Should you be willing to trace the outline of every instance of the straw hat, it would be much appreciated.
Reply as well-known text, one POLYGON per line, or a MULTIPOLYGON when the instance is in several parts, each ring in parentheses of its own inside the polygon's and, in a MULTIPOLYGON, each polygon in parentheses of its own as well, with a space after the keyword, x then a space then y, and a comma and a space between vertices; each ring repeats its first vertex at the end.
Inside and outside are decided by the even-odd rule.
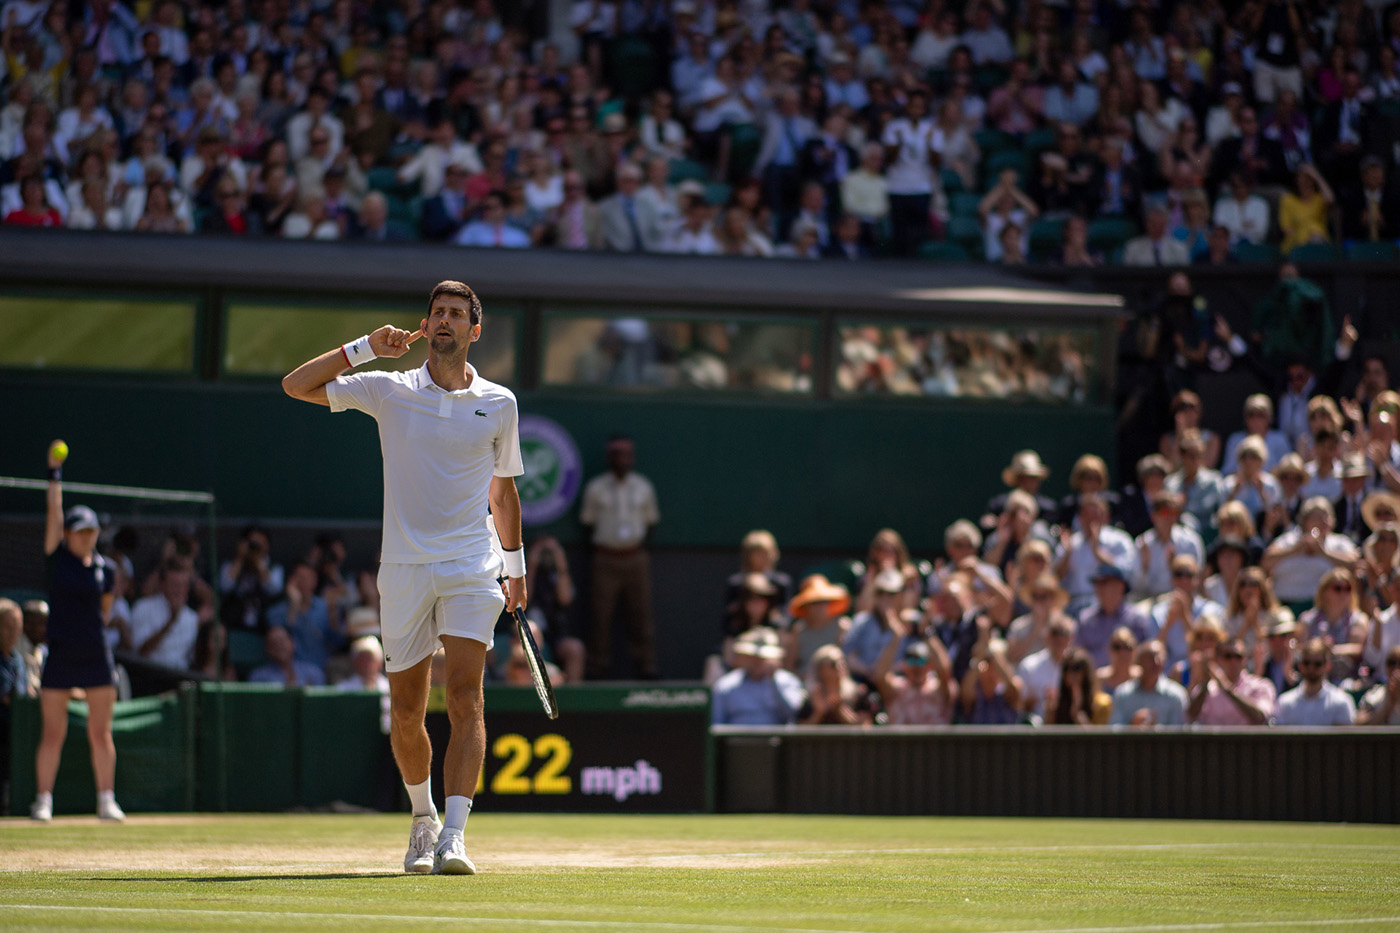
POLYGON ((1037 477, 1043 479, 1049 476, 1050 470, 1043 462, 1037 452, 1033 450, 1023 450, 1016 453, 1007 467, 1003 469, 1001 476, 1003 483, 1007 486, 1016 486, 1022 477, 1037 477))
POLYGON ((848 590, 843 586, 831 583, 824 575, 810 575, 803 580, 797 594, 788 604, 788 614, 794 618, 804 617, 805 608, 812 603, 821 602, 830 603, 829 611, 831 615, 838 616, 847 611, 850 605, 850 596, 848 590))
POLYGON ((1020 598, 1029 605, 1033 603, 1033 596, 1036 591, 1053 591, 1052 603, 1055 609, 1063 609, 1069 601, 1069 595, 1055 575, 1047 571, 1041 574, 1022 588, 1020 598))
POLYGON ((735 654, 775 660, 783 658, 784 652, 776 632, 767 628, 757 628, 746 632, 739 636, 734 643, 733 650, 735 654))
POLYGON ((1387 521, 1393 521, 1400 517, 1400 497, 1388 491, 1381 490, 1371 493, 1362 501, 1361 512, 1363 520, 1367 526, 1373 529, 1387 521), (1389 508, 1395 518, 1385 519, 1378 516, 1377 511, 1382 508, 1389 508))

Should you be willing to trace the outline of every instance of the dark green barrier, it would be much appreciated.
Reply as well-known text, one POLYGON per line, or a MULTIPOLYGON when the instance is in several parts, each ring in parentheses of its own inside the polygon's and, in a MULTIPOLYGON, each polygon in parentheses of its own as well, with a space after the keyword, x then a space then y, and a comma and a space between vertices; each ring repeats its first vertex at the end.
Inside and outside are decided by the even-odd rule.
POLYGON ((398 797, 393 787, 386 788, 389 741, 382 728, 381 699, 379 694, 339 691, 328 688, 289 690, 271 685, 237 684, 204 684, 200 686, 199 808, 220 811, 270 811, 344 803, 368 807, 392 806, 398 797))
MULTIPOLYGON (((120 805, 131 811, 186 811, 195 808, 195 763, 194 759, 195 703, 192 691, 187 691, 117 703, 114 710, 113 735, 117 753, 115 792, 120 805)), ((75 702, 69 704, 69 724, 54 792, 55 813, 93 813, 96 799, 87 734, 86 704, 75 702)), ((36 791, 34 760, 41 733, 41 711, 38 699, 16 698, 13 710, 11 744, 11 815, 26 815, 36 791)))
MULTIPOLYGON (((559 719, 547 719, 532 688, 487 687, 486 694, 487 751, 473 806, 488 811, 696 812, 710 809, 710 764, 706 734, 709 715, 709 691, 703 687, 688 685, 586 685, 558 689, 559 719)), ((442 752, 449 730, 440 692, 434 692, 427 724, 435 748, 433 786, 440 801, 443 795, 442 752)))
POLYGON ((719 759, 719 809, 726 812, 840 813, 844 814, 1299 820, 1400 823, 1400 728, 1128 730, 1012 727, 892 728, 801 727, 781 730, 725 727, 713 730, 719 759))

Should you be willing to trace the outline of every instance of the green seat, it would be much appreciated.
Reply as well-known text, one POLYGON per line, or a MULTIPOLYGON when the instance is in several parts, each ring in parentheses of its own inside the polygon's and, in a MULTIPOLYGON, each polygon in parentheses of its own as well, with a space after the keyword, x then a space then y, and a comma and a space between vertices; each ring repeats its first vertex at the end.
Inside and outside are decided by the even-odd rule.
POLYGON ((1130 219, 1109 217, 1095 219, 1088 224, 1088 244, 1090 248, 1107 254, 1121 246, 1138 233, 1137 224, 1130 219))
POLYGON ((949 201, 950 212, 953 217, 977 217, 982 196, 971 192, 960 192, 950 196, 949 201))
POLYGON ((947 226, 947 239, 959 246, 972 257, 981 258, 983 254, 983 232, 978 221, 974 218, 953 216, 949 220, 947 226))
POLYGON ((670 161, 670 168, 668 178, 669 183, 676 184, 686 180, 707 181, 708 177, 708 171, 701 163, 686 159, 679 159, 670 161))
POLYGON ((1008 168, 1016 169, 1020 183, 1024 183, 1029 171, 1030 161, 1028 153, 1019 149, 1006 149, 994 153, 983 161, 985 174, 984 183, 988 189, 996 183, 1002 171, 1008 168))
POLYGON ((965 186, 961 174, 950 168, 945 168, 941 170, 940 177, 943 189, 950 196, 954 194, 965 190, 965 186))
POLYGON ((1289 253, 1289 260, 1293 262, 1313 263, 1318 262, 1334 262, 1341 258, 1339 250, 1331 244, 1325 243, 1307 243, 1293 248, 1289 253))
POLYGON ((920 258, 940 262, 963 262, 968 261, 972 258, 967 251, 958 243, 943 241, 928 241, 920 245, 918 254, 920 258))
POLYGON ((1063 241, 1065 222, 1064 218, 1034 220, 1029 231, 1030 248, 1032 256, 1038 259, 1047 259, 1058 254, 1063 241))
POLYGON ((1054 148, 1057 137, 1057 130, 1053 128, 1044 128, 1028 133, 1023 142, 1023 147, 1027 152, 1036 153, 1054 148))
POLYGON ((1010 138, 999 130, 991 129, 979 129, 973 133, 973 137, 985 158, 993 152, 1008 148, 1012 146, 1010 138))
POLYGON ((729 161, 729 180, 740 180, 748 177, 751 173, 761 148, 762 132, 755 124, 731 124, 729 131, 731 142, 729 161))
POLYGON ((1234 247, 1231 254, 1238 262, 1250 264, 1268 264, 1277 263, 1280 257, 1277 249, 1271 243, 1257 244, 1246 241, 1234 247))
POLYGON ((655 79, 655 53, 650 43, 635 37, 623 37, 613 45, 611 59, 614 89, 622 96, 630 100, 636 100, 647 94, 653 87, 655 79))
POLYGON ((1369 262, 1392 262, 1400 258, 1400 248, 1393 243, 1386 242, 1354 241, 1347 244, 1346 255, 1349 260, 1369 262))
POLYGON ((243 630, 229 630, 227 634, 229 661, 241 677, 246 677, 247 673, 264 662, 264 639, 259 633, 243 630))
POLYGON ((390 220, 386 222, 386 226, 393 238, 405 241, 416 241, 420 239, 419 231, 416 224, 411 224, 396 220, 390 220))
POLYGON ((420 188, 419 179, 411 182, 401 182, 398 178, 396 169, 388 167, 375 167, 367 170, 366 177, 370 189, 380 191, 387 196, 408 199, 418 196, 420 188))
POLYGON ((732 192, 732 188, 729 184, 721 182, 712 182, 705 185, 705 199, 707 204, 714 205, 725 205, 729 200, 732 192))
POLYGON ((976 70, 974 78, 975 83, 981 94, 985 96, 1007 83, 1008 71, 1000 65, 983 65, 976 70))
POLYGON ((421 200, 416 198, 405 198, 394 195, 386 195, 387 209, 387 220, 396 222, 417 228, 421 217, 421 200))
POLYGON ((822 575, 831 583, 846 587, 851 592, 852 600, 857 595, 860 577, 865 573, 865 566, 863 562, 855 560, 831 560, 812 565, 805 569, 797 581, 799 585, 802 579, 814 575, 822 575))

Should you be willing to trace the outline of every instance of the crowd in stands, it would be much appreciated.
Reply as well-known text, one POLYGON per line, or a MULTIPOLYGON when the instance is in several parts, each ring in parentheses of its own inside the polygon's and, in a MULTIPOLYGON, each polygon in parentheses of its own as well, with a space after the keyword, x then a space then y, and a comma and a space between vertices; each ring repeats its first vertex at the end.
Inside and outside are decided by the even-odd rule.
POLYGON ((158 0, 7 0, 0 10, 4 61, 0 143, 0 220, 16 225, 313 239, 426 240, 476 246, 853 259, 888 254, 1017 263, 1180 265, 1288 255, 1308 259, 1393 257, 1400 232, 1400 73, 1400 4, 1287 0, 1141 2, 1006 0, 575 0, 565 32, 534 5, 455 0, 409 3, 158 0))
MULTIPOLYGON (((713 689, 713 722, 725 724, 972 724, 1312 726, 1400 724, 1400 402, 1383 356, 1354 354, 1358 335, 1348 320, 1325 344, 1325 366, 1298 354, 1277 367, 1276 391, 1247 397, 1236 430, 1223 437, 1201 427, 1204 400, 1186 387, 1171 398, 1173 425, 1118 489, 1103 458, 1088 452, 1074 462, 1064 499, 1043 494, 1050 471, 1034 449, 1016 452, 1000 477, 1007 490, 988 501, 982 514, 954 521, 944 532, 942 553, 920 561, 893 528, 877 532, 864 559, 811 568, 798 583, 777 569, 776 541, 764 531, 744 539, 741 571, 730 580, 722 646, 705 668, 713 689), (1341 394, 1341 372, 1355 367, 1355 388, 1341 394)), ((1229 335, 1224 339, 1257 366, 1270 338, 1229 335)))

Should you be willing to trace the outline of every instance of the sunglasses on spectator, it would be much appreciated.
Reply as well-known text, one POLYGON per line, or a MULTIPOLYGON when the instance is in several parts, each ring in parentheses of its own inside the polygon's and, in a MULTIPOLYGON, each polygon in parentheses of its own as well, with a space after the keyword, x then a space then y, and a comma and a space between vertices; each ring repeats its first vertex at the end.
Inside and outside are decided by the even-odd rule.
POLYGON ((1261 588, 1260 582, 1255 580, 1243 580, 1238 583, 1240 588, 1261 588))
POLYGON ((1050 637, 1063 638, 1068 638, 1072 635, 1068 630, 1051 628, 1049 632, 1050 637))
POLYGON ((1041 592, 1036 592, 1032 594, 1032 599, 1036 601, 1052 599, 1057 595, 1052 591, 1043 591, 1041 592))
POLYGON ((1244 656, 1243 652, 1232 651, 1228 652, 1222 652, 1220 656, 1224 659, 1229 660, 1243 660, 1244 656))
POLYGON ((1329 585, 1328 589, 1333 592, 1351 592, 1352 588, 1350 584, 1340 583, 1334 583, 1329 585))
POLYGON ((1123 643, 1114 643, 1110 645, 1110 650, 1117 651, 1131 651, 1133 646, 1123 643))
POLYGON ((1321 659, 1316 659, 1302 658, 1298 663, 1299 668, 1315 668, 1324 666, 1325 662, 1321 659))
POLYGON ((1192 578, 1196 575, 1194 570, 1174 570, 1172 573, 1173 578, 1192 578))
POLYGON ((1388 668, 1395 668, 1400 667, 1400 659, 1387 659, 1384 665, 1388 668))

